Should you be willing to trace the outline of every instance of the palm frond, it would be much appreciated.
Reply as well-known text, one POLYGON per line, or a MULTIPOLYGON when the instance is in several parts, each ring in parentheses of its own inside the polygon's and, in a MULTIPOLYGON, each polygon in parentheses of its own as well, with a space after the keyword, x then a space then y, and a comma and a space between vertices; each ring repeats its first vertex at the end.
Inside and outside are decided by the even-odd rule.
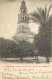
POLYGON ((41 16, 42 20, 42 22, 46 23, 44 22, 46 22, 47 15, 46 17, 47 13, 47 8, 45 6, 45 9, 39 8, 37 8, 38 11, 41 16))
POLYGON ((39 23, 38 20, 33 17, 29 17, 30 20, 33 20, 33 22, 39 23))
POLYGON ((42 20, 41 15, 37 12, 33 12, 31 15, 32 19, 37 23, 38 23, 42 24, 42 20))
POLYGON ((51 4, 48 10, 47 19, 49 18, 49 14, 52 6, 51 4))
POLYGON ((47 4, 45 7, 45 19, 47 22, 47 4))
POLYGON ((41 25, 45 24, 49 19, 49 16, 51 18, 49 15, 50 10, 52 6, 52 4, 49 8, 48 10, 46 5, 44 9, 40 8, 37 7, 37 11, 32 13, 31 12, 31 17, 33 21, 40 24, 41 25))
POLYGON ((52 16, 51 14, 48 21, 52 21, 52 16))

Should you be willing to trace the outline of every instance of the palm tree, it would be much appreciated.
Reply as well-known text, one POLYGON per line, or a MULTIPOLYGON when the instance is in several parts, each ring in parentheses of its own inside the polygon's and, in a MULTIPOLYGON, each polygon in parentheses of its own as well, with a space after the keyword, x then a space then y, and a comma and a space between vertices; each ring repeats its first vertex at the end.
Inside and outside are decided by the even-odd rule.
POLYGON ((37 6, 37 11, 30 14, 31 15, 30 19, 31 19, 35 22, 41 25, 39 26, 43 26, 42 25, 47 23, 51 17, 52 15, 48 15, 50 14, 50 11, 52 6, 51 4, 48 10, 46 6, 45 5, 45 9, 39 8, 37 6))
MULTIPOLYGON (((46 5, 44 9, 40 8, 37 8, 37 11, 30 14, 30 19, 31 19, 36 23, 40 25, 39 30, 39 34, 38 34, 40 37, 40 41, 39 41, 41 44, 41 48, 42 47, 42 43, 43 45, 44 47, 43 48, 46 49, 44 48, 45 46, 46 45, 47 48, 47 43, 45 44, 46 43, 43 44, 43 41, 42 38, 46 38, 47 37, 44 37, 48 35, 49 37, 51 35, 51 25, 52 15, 50 15, 50 11, 52 6, 51 4, 48 10, 46 5), (49 34, 49 33, 50 33, 50 34, 49 34), (42 42, 41 42, 41 41, 42 41, 42 42)), ((46 50, 46 55, 47 53, 46 57, 48 63, 49 61, 49 55, 46 50)), ((45 42, 47 41, 48 43, 48 37, 47 38, 45 42)), ((49 40, 50 42, 52 41, 50 40, 49 40)), ((51 38, 50 37, 50 39, 51 39, 51 38)), ((51 45, 50 44, 50 46, 51 46, 51 45)))

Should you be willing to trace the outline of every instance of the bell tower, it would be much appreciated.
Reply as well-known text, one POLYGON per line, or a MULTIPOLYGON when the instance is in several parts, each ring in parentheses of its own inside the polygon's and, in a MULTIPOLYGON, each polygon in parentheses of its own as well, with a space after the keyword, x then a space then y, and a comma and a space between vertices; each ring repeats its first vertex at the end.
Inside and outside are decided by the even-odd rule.
POLYGON ((16 35, 14 37, 15 40, 19 42, 20 41, 24 40, 29 42, 33 40, 33 33, 30 32, 29 23, 29 16, 27 10, 25 1, 23 0, 21 3, 20 12, 18 16, 18 26, 16 35))
POLYGON ((19 25, 17 30, 17 34, 19 34, 20 32, 21 36, 20 39, 23 40, 27 40, 29 32, 30 32, 29 23, 29 16, 27 12, 26 4, 24 0, 21 2, 20 13, 18 16, 18 25, 19 25))

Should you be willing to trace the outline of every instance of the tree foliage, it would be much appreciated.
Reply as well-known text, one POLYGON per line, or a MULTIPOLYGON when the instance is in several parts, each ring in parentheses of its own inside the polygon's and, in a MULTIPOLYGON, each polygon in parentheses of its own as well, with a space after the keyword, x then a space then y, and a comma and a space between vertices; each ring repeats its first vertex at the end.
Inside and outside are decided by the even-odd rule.
POLYGON ((13 58, 18 57, 19 52, 18 48, 18 44, 17 46, 16 43, 13 41, 8 39, 0 38, 0 57, 7 58, 8 58, 12 57, 10 58, 15 57, 13 58))
POLYGON ((32 45, 26 41, 22 40, 24 41, 19 41, 19 43, 17 45, 16 42, 13 41, 8 39, 0 38, 0 57, 3 58, 15 58, 23 56, 22 57, 32 56, 33 52, 32 54, 32 45))
POLYGON ((22 40, 24 41, 20 41, 18 44, 20 51, 19 57, 21 54, 23 58, 24 57, 25 57, 33 55, 32 54, 32 50, 31 43, 27 43, 29 42, 22 40))
POLYGON ((39 28, 39 33, 35 36, 34 41, 34 43, 37 49, 39 49, 39 51, 40 55, 51 56, 51 34, 52 22, 51 23, 52 19, 52 13, 50 16, 50 12, 52 5, 48 8, 50 9, 47 9, 46 5, 44 9, 41 8, 37 8, 37 11, 32 13, 31 14, 31 18, 34 22, 39 24, 40 25, 39 28))

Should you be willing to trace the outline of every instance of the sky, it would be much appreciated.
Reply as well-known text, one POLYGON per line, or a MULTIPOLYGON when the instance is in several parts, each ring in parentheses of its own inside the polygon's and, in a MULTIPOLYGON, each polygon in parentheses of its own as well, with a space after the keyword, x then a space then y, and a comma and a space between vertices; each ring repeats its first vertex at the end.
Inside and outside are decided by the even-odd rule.
MULTIPOLYGON (((20 11, 21 2, 22 2, 22 0, 0 0, 0 37, 3 37, 7 39, 11 39, 15 34, 17 32, 17 29, 19 24, 17 24, 18 23, 18 15, 20 11)), ((37 10, 37 7, 41 7, 41 8, 44 8, 46 4, 48 9, 50 5, 52 4, 52 0, 25 0, 26 3, 27 9, 28 10, 28 15, 30 13, 37 10)), ((31 23, 29 23, 30 30, 35 34, 37 34, 39 29, 39 25, 35 23, 32 22, 31 23)), ((50 11, 50 14, 52 14, 52 12, 50 11)), ((51 9, 52 10, 52 9, 51 9)))

